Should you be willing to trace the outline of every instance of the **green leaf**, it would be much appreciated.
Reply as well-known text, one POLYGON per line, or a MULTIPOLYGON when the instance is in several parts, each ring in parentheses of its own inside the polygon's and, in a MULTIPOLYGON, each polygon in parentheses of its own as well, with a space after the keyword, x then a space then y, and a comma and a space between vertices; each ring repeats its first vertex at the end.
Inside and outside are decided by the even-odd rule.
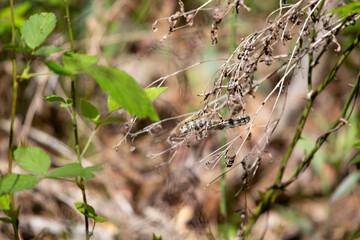
POLYGON ((156 235, 153 233, 153 240, 162 240, 162 236, 160 234, 156 235))
POLYGON ((360 162, 360 152, 359 150, 349 162, 349 166, 356 164, 360 162))
POLYGON ((93 207, 89 205, 87 205, 86 209, 85 206, 84 204, 80 202, 76 202, 75 205, 75 206, 79 211, 80 212, 88 217, 93 219, 97 222, 103 222, 107 220, 105 217, 99 217, 96 213, 93 207), (86 212, 85 209, 87 210, 86 212))
POLYGON ((33 53, 34 55, 45 56, 45 57, 51 55, 51 54, 56 52, 63 51, 64 49, 54 46, 44 46, 40 48, 33 53))
POLYGON ((13 193, 33 188, 40 180, 42 179, 31 175, 15 174, 8 174, 8 175, 0 177, 0 194, 4 194, 13 193))
POLYGON ((61 102, 60 107, 67 108, 65 107, 70 107, 72 104, 72 99, 68 99, 67 101, 66 99, 66 103, 62 103, 61 102))
POLYGON ((115 101, 126 109, 131 115, 137 115, 140 119, 148 116, 152 121, 158 121, 159 119, 155 110, 151 104, 150 101, 143 90, 133 78, 125 72, 113 67, 105 66, 97 66, 99 67, 90 68, 86 70, 97 82, 106 93, 112 97, 115 101))
POLYGON ((98 57, 96 56, 92 56, 83 54, 79 54, 70 52, 66 52, 68 53, 63 54, 62 58, 62 62, 65 68, 71 71, 75 71, 87 68, 91 66, 97 62, 98 61, 98 57))
POLYGON ((115 122, 124 122, 127 120, 123 118, 114 117, 112 118, 104 119, 99 121, 98 124, 114 123, 115 122))
POLYGON ((59 102, 66 103, 65 99, 60 96, 56 95, 51 95, 43 97, 43 100, 50 102, 59 102))
POLYGON ((7 216, 11 217, 12 216, 11 205, 11 200, 9 195, 8 194, 4 194, 0 196, 0 204, 1 208, 7 216))
POLYGON ((147 96, 151 102, 155 100, 161 93, 168 89, 168 87, 161 87, 159 88, 145 88, 144 90, 147 96))
POLYGON ((45 62, 45 63, 47 67, 56 73, 60 75, 70 76, 73 75, 73 72, 65 68, 54 61, 50 60, 48 61, 45 62))
POLYGON ((122 108, 122 106, 115 101, 111 96, 108 96, 108 100, 107 105, 109 111, 112 112, 113 112, 122 108))
POLYGON ((94 105, 87 101, 83 99, 81 99, 80 102, 80 109, 81 115, 89 119, 95 123, 96 123, 99 121, 100 117, 99 111, 98 110, 94 105))
POLYGON ((105 217, 101 217, 97 216, 93 219, 97 222, 103 222, 107 221, 107 218, 105 217))
MULTIPOLYGON (((16 19, 15 23, 15 27, 16 29, 20 29, 21 27, 27 19, 22 15, 24 15, 28 12, 31 7, 31 3, 29 2, 17 2, 15 6, 13 7, 14 9, 14 19, 16 19)), ((11 26, 11 10, 10 6, 6 7, 6 5, 2 5, 0 9, 0 35, 3 36, 3 35, 6 31, 10 32, 11 26)))
POLYGON ((56 169, 49 174, 48 177, 53 178, 75 177, 82 177, 86 179, 92 179, 94 176, 93 172, 99 171, 102 169, 97 167, 93 166, 85 168, 82 168, 80 164, 76 163, 71 163, 56 169))
POLYGON ((354 233, 350 239, 351 240, 352 240, 356 239, 360 237, 360 229, 358 230, 354 233))
POLYGON ((360 171, 357 171, 347 176, 340 184, 330 198, 331 202, 333 202, 342 196, 348 193, 354 189, 357 183, 360 179, 360 171))
POLYGON ((354 145, 355 148, 359 148, 360 150, 360 141, 357 141, 354 145))
POLYGON ((23 169, 33 173, 45 175, 48 172, 51 162, 49 155, 39 148, 35 147, 27 147, 19 146, 21 147, 17 147, 14 151, 14 158, 17 164, 23 169))
MULTIPOLYGON (((163 87, 159 88, 147 88, 142 90, 144 90, 146 95, 151 102, 155 100, 162 92, 168 89, 167 87, 163 87)), ((108 98, 108 110, 111 112, 113 112, 122 108, 124 107, 122 105, 117 103, 110 95, 108 98)))
POLYGON ((39 46, 45 41, 48 36, 54 29, 56 25, 56 18, 54 14, 50 12, 51 13, 46 13, 37 14, 30 16, 30 18, 26 21, 21 29, 21 33, 27 45, 32 49, 34 49, 39 46))
POLYGON ((339 16, 340 17, 344 17, 348 15, 353 13, 354 12, 359 14, 360 12, 360 1, 356 1, 358 2, 353 2, 337 8, 328 11, 326 12, 335 13, 340 13, 339 16))
POLYGON ((1 216, 0 221, 8 223, 12 223, 12 220, 9 218, 2 218, 1 216))
POLYGON ((25 79, 29 79, 30 77, 29 73, 30 69, 30 65, 27 65, 23 71, 20 77, 21 80, 25 79))

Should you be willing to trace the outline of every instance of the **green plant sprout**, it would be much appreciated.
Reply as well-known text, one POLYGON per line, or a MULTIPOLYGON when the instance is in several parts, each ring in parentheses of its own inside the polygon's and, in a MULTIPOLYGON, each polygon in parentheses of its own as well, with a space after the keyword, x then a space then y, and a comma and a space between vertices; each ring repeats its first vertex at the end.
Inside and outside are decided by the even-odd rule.
MULTIPOLYGON (((90 180, 95 177, 94 173, 102 170, 97 166, 82 167, 82 160, 91 143, 94 136, 100 126, 107 123, 122 122, 126 119, 110 116, 113 112, 122 108, 140 119, 148 117, 154 122, 160 119, 151 103, 167 88, 156 88, 142 89, 136 81, 125 72, 110 66, 94 66, 98 61, 98 57, 75 53, 73 43, 71 24, 68 4, 65 0, 66 18, 68 23, 71 46, 71 51, 54 46, 43 45, 48 37, 55 28, 57 20, 53 13, 47 12, 31 15, 23 24, 19 36, 15 39, 15 24, 12 24, 12 41, 8 48, 31 55, 20 75, 16 75, 16 58, 13 59, 13 76, 14 84, 13 103, 17 100, 17 87, 26 79, 30 79, 35 76, 56 74, 71 78, 71 97, 67 99, 56 95, 44 96, 43 100, 52 103, 60 103, 60 107, 66 108, 70 111, 73 121, 75 141, 74 149, 77 155, 76 161, 50 170, 51 158, 42 148, 21 145, 13 146, 13 126, 16 105, 12 104, 12 109, 9 150, 9 169, 8 174, 0 176, 0 204, 2 209, 7 217, 0 218, 0 221, 13 224, 14 239, 19 239, 18 224, 21 202, 16 209, 13 195, 17 192, 34 188, 41 181, 49 179, 74 182, 82 192, 83 202, 76 202, 75 206, 85 219, 85 230, 86 240, 93 236, 95 223, 106 221, 106 218, 97 215, 94 208, 87 203, 84 180, 90 180), (80 99, 80 109, 76 109, 77 94, 74 83, 78 74, 87 74, 94 78, 99 85, 109 97, 108 104, 108 115, 101 117, 98 108, 84 99, 80 99), (81 149, 78 138, 76 118, 78 114, 94 123, 94 128, 84 147, 81 149), (32 60, 34 56, 41 57, 44 63, 52 72, 44 73, 30 73, 32 60), (45 58, 50 55, 61 51, 65 52, 61 56, 62 64, 45 58), (18 174, 12 172, 12 165, 13 159, 17 165, 28 173, 18 174), (89 230, 89 219, 93 219, 93 228, 89 230)), ((12 13, 12 23, 17 20, 12 13)), ((11 0, 11 12, 14 8, 11 0)))

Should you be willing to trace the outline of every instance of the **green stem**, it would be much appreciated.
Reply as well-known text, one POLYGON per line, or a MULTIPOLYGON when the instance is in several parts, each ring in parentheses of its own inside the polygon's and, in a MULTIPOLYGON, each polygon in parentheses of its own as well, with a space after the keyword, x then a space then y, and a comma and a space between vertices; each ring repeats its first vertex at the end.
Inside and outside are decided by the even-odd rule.
MULTIPOLYGON (((336 128, 336 127, 340 127, 344 125, 345 123, 340 120, 345 118, 351 102, 359 90, 360 76, 360 72, 359 74, 356 81, 356 82, 351 91, 345 103, 340 116, 330 127, 328 132, 324 134, 319 138, 311 152, 308 154, 297 169, 292 176, 291 179, 295 180, 303 170, 306 166, 308 166, 314 155, 317 151, 320 148, 332 131, 330 131, 336 128)), ((289 181, 283 185, 285 187, 291 183, 293 181, 289 181)))
MULTIPOLYGON (((328 84, 334 79, 336 73, 342 64, 350 53, 359 43, 360 37, 360 33, 354 40, 353 42, 340 57, 330 73, 322 83, 312 94, 308 100, 299 123, 294 137, 283 158, 277 178, 273 187, 268 190, 264 195, 261 202, 258 205, 255 211, 253 216, 250 220, 246 228, 243 233, 243 236, 247 236, 249 234, 252 227, 258 218, 263 212, 267 210, 270 205, 277 199, 278 195, 282 192, 283 188, 289 185, 311 161, 314 155, 321 146, 331 132, 321 137, 311 152, 305 158, 305 159, 294 174, 292 180, 287 182, 284 184, 280 184, 286 165, 291 154, 297 142, 300 138, 304 125, 310 111, 312 105, 319 93, 323 91, 328 84)), ((341 116, 345 116, 345 114, 348 110, 351 101, 354 96, 356 91, 359 85, 359 77, 356 83, 353 88, 343 108, 341 116)), ((339 119, 332 124, 330 130, 339 124, 339 119)))
MULTIPOLYGON (((71 87, 72 109, 72 115, 73 127, 75 142, 75 150, 77 154, 77 161, 81 166, 81 160, 80 147, 78 133, 76 114, 76 100, 75 81, 75 77, 73 74, 71 77, 71 87)), ((87 210, 88 206, 86 196, 86 191, 84 181, 84 179, 80 177, 79 179, 76 179, 77 184, 81 190, 82 191, 82 195, 85 211, 84 217, 85 223, 85 231, 86 239, 90 239, 89 226, 89 220, 87 216, 87 210)), ((69 35, 71 47, 71 51, 74 53, 75 52, 74 47, 73 33, 72 29, 68 0, 64 0, 66 13, 66 18, 68 25, 69 35)))
MULTIPOLYGON (((220 212, 222 216, 224 219, 224 224, 223 235, 225 240, 229 240, 229 233, 228 235, 229 230, 229 226, 227 210, 226 182, 225 174, 226 172, 226 166, 224 156, 221 160, 221 170, 220 189, 220 212)), ((220 145, 225 145, 226 143, 226 132, 224 131, 222 132, 221 141, 220 145)), ((226 114, 226 109, 224 109, 223 112, 223 116, 227 115, 226 114)))
MULTIPOLYGON (((9 135, 8 156, 8 174, 12 174, 13 151, 12 153, 13 148, 14 126, 14 121, 16 110, 17 94, 18 88, 18 84, 16 74, 16 62, 15 49, 12 52, 12 65, 13 71, 12 75, 13 79, 13 93, 12 98, 11 115, 9 135)), ((10 209, 12 213, 12 223, 14 234, 14 239, 19 239, 18 226, 18 219, 17 214, 15 208, 15 202, 13 194, 9 194, 10 200, 10 209)), ((10 0, 11 16, 11 41, 15 46, 15 24, 14 5, 13 0, 10 0)))
POLYGON ((67 22, 69 31, 69 35, 71 47, 71 49, 73 53, 75 52, 74 49, 74 45, 73 34, 71 22, 70 13, 68 4, 68 0, 64 0, 65 5, 66 17, 67 22))
POLYGON ((312 93, 310 98, 307 101, 306 106, 303 112, 302 116, 300 120, 294 137, 284 156, 283 161, 282 159, 280 170, 277 177, 276 182, 276 183, 280 183, 287 163, 290 156, 296 144, 300 138, 301 137, 301 133, 305 124, 307 118, 309 114, 314 101, 320 92, 323 91, 326 86, 334 79, 335 75, 342 64, 347 57, 354 48, 358 45, 360 36, 359 34, 354 40, 352 44, 349 47, 340 57, 330 73, 318 88, 312 93))
POLYGON ((28 78, 31 78, 37 76, 52 75, 56 74, 53 72, 45 72, 43 73, 32 73, 28 74, 28 78))
POLYGON ((80 156, 80 159, 84 159, 83 158, 89 147, 91 143, 93 138, 95 135, 97 131, 99 126, 96 126, 95 130, 93 131, 92 132, 89 138, 88 139, 88 140, 80 156))
MULTIPOLYGON (((227 210, 226 181, 225 175, 226 171, 226 167, 225 160, 226 159, 222 158, 221 165, 221 169, 220 190, 220 211, 221 215, 225 218, 224 224, 224 228, 223 232, 225 240, 229 240, 229 224, 227 210)), ((234 8, 234 12, 231 17, 230 20, 230 32, 231 30, 230 39, 231 43, 230 44, 230 53, 232 53, 236 48, 236 18, 237 16, 235 6, 234 8)), ((227 132, 223 131, 221 139, 221 145, 225 145, 226 143, 226 133, 227 132)), ((225 107, 221 115, 225 118, 226 116, 226 110, 225 107)))

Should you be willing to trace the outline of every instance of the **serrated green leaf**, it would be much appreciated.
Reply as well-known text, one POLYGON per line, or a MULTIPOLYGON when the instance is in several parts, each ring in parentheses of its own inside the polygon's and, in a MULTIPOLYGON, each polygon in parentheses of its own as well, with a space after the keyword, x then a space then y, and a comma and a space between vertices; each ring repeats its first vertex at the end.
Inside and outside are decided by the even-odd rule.
POLYGON ((88 217, 93 219, 98 222, 103 222, 107 220, 105 217, 100 217, 96 214, 95 210, 92 206, 88 205, 87 206, 86 208, 87 212, 85 210, 85 206, 84 204, 80 202, 76 202, 75 205, 75 206, 78 210, 80 212, 88 217))
POLYGON ((14 158, 18 166, 19 166, 25 170, 33 173, 45 175, 49 169, 51 162, 49 155, 39 148, 35 147, 26 147, 20 146, 15 149, 13 155, 14 153, 14 158))
POLYGON ((339 185, 336 189, 335 191, 330 198, 331 202, 333 202, 342 196, 343 196, 348 193, 354 189, 357 183, 360 179, 360 171, 358 171, 346 176, 346 177, 339 185))
POLYGON ((98 124, 114 123, 115 122, 124 122, 127 120, 123 118, 114 117, 112 118, 104 119, 98 122, 98 124))
POLYGON ((46 56, 44 57, 51 55, 51 54, 56 52, 63 51, 64 49, 54 46, 44 46, 36 50, 33 54, 35 55, 42 56, 46 56))
MULTIPOLYGON (((168 89, 168 87, 162 87, 160 88, 149 88, 143 89, 146 95, 151 102, 155 100, 162 92, 168 89)), ((110 95, 108 98, 108 102, 107 106, 109 111, 112 112, 113 112, 122 108, 124 107, 122 105, 117 103, 110 95)))
POLYGON ((68 52, 62 55, 62 62, 65 68, 72 71, 76 71, 78 70, 85 69, 92 66, 93 65, 98 61, 98 57, 89 55, 68 52))
POLYGON ((44 12, 46 13, 37 14, 30 16, 30 18, 26 21, 21 29, 21 33, 27 45, 32 49, 34 49, 39 46, 45 41, 48 36, 54 29, 56 25, 56 18, 54 14, 50 12, 48 13, 44 12))
POLYGON ((93 172, 99 171, 102 169, 97 167, 93 166, 92 167, 82 168, 80 164, 76 163, 71 163, 56 169, 49 174, 48 177, 52 178, 56 178, 75 177, 82 177, 86 179, 92 179, 94 176, 93 172))
POLYGON ((99 121, 100 117, 99 111, 98 110, 94 105, 87 101, 83 99, 81 99, 80 102, 80 111, 82 116, 87 118, 96 123, 99 121))
POLYGON ((0 177, 0 194, 6 194, 18 192, 23 190, 27 190, 33 188, 37 183, 41 181, 41 178, 36 177, 31 175, 15 174, 8 174, 8 175, 0 177))
POLYGON ((73 72, 65 68, 54 61, 50 60, 48 61, 45 62, 45 63, 47 67, 56 73, 60 75, 70 76, 73 75, 73 72))
POLYGON ((65 99, 60 96, 56 95, 51 95, 43 97, 43 100, 50 102, 59 102, 66 103, 65 99))

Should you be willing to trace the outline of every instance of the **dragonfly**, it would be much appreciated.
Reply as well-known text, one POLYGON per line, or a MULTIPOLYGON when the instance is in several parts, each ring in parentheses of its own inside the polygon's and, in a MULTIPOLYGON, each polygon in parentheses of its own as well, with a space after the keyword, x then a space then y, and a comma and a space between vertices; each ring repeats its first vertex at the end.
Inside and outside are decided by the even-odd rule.
POLYGON ((205 118, 195 118, 184 123, 180 128, 181 133, 187 133, 193 131, 197 131, 201 129, 221 130, 227 128, 233 128, 239 126, 241 126, 247 124, 250 120, 250 116, 245 116, 247 117, 237 118, 232 118, 224 120, 209 120, 205 118))

